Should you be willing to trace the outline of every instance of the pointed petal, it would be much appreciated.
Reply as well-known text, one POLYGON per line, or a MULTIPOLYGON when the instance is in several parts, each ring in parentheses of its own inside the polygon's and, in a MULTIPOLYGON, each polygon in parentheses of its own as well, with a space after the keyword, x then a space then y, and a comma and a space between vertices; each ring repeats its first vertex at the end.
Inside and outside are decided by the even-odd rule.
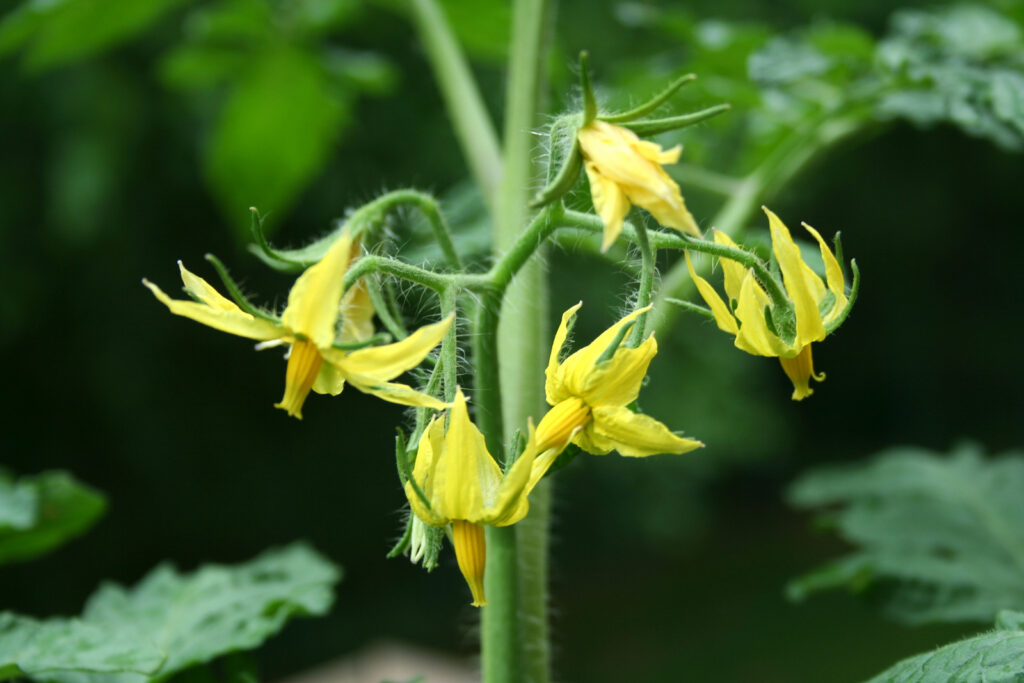
POLYGON ((375 329, 373 324, 374 310, 365 279, 361 279, 342 296, 339 306, 341 321, 340 339, 342 342, 363 341, 373 336, 375 329))
POLYGON ((774 253, 779 265, 787 292, 793 302, 796 319, 796 338, 793 343, 798 346, 823 339, 826 334, 818 308, 818 302, 824 294, 824 285, 818 277, 803 260, 798 245, 794 242, 788 229, 774 213, 763 207, 769 218, 774 253))
POLYGON ((848 301, 845 291, 845 281, 842 269, 835 256, 824 240, 816 230, 804 222, 803 227, 815 238, 818 243, 825 268, 827 285, 829 289, 835 296, 835 301, 831 309, 823 318, 823 322, 826 326, 846 308, 848 301))
POLYGON ((682 153, 682 145, 678 144, 672 148, 664 151, 661 146, 655 143, 648 141, 641 140, 632 145, 639 155, 648 160, 660 165, 671 164, 677 163, 682 153))
MULTIPOLYGON (((722 268, 724 277, 724 286, 727 296, 732 300, 738 300, 742 282, 746 275, 746 270, 742 264, 727 258, 721 258, 719 262, 722 268)), ((735 248, 739 248, 737 244, 725 233, 716 229, 714 232, 714 241, 718 244, 735 248)))
POLYGON ((770 305, 770 299, 758 283, 752 269, 745 278, 741 287, 736 316, 740 323, 740 328, 735 341, 737 347, 751 354, 767 356, 779 356, 788 355, 791 349, 767 327, 764 314, 764 308, 770 305))
POLYGON ((604 229, 602 241, 602 252, 606 251, 621 233, 624 219, 630 210, 630 205, 626 195, 615 182, 603 176, 591 162, 585 162, 585 169, 590 184, 592 201, 596 212, 601 218, 604 225, 604 229))
POLYGON ((437 484, 440 491, 440 504, 444 515, 450 518, 478 522, 484 517, 486 506, 496 500, 501 478, 500 468, 487 451, 483 436, 469 418, 464 395, 458 390, 449 415, 448 429, 443 442, 443 458, 439 470, 443 469, 443 477, 439 476, 437 484))
POLYGON ((288 334, 281 327, 269 321, 257 318, 236 308, 232 311, 214 307, 194 301, 173 300, 154 284, 144 279, 143 284, 149 288, 160 302, 167 306, 173 314, 183 316, 224 332, 252 339, 263 341, 279 338, 288 334))
POLYGON ((688 252, 684 252, 685 257, 691 277, 695 283, 700 294, 711 309, 718 327, 725 332, 735 335, 739 332, 739 327, 728 306, 709 283, 695 272, 688 252))
POLYGON ((241 312, 240 308, 232 301, 222 295, 204 279, 196 275, 187 269, 179 259, 178 263, 182 281, 187 292, 198 300, 216 310, 241 312))
POLYGON ((361 392, 374 395, 383 400, 400 405, 429 408, 436 410, 443 410, 449 407, 449 404, 427 394, 420 392, 405 384, 381 381, 371 377, 356 375, 344 375, 350 384, 361 392))
POLYGON ((370 378, 385 382, 420 364, 433 348, 437 346, 448 331, 454 319, 454 315, 450 315, 442 321, 421 327, 405 339, 395 343, 348 352, 338 349, 327 349, 322 352, 325 360, 335 365, 346 375, 370 378))
POLYGON ((345 375, 335 366, 330 363, 326 362, 321 364, 318 374, 312 386, 312 390, 317 393, 335 396, 340 394, 344 388, 345 380, 345 375))
POLYGON ((420 439, 412 476, 431 505, 428 509, 410 482, 405 483, 405 492, 414 513, 422 520, 435 526, 439 526, 449 523, 450 519, 440 513, 436 473, 438 462, 442 452, 442 445, 444 434, 444 419, 436 415, 428 425, 420 439))
POLYGON ((594 369, 586 379, 581 398, 592 407, 605 405, 612 406, 625 406, 636 400, 650 364, 658 349, 657 342, 652 334, 636 348, 620 348, 609 361, 594 369))
POLYGON ((520 521, 529 511, 528 495, 544 473, 534 478, 534 464, 538 454, 535 443, 532 421, 528 426, 530 434, 525 449, 505 475, 501 482, 496 500, 488 513, 487 525, 506 526, 520 521))
POLYGON ((704 446, 701 442, 675 435, 662 423, 647 415, 635 413, 624 407, 603 406, 594 409, 593 431, 600 441, 610 443, 623 456, 642 457, 662 453, 682 453, 704 446))
POLYGON ((569 356, 561 365, 558 373, 561 383, 568 395, 582 396, 586 389, 588 376, 595 368, 597 361, 625 326, 632 324, 638 316, 650 310, 652 306, 648 305, 627 315, 598 336, 594 341, 569 356))
POLYGON ((559 379, 559 358, 567 337, 570 322, 582 305, 581 301, 564 312, 554 337, 547 367, 545 371, 545 386, 546 400, 550 405, 554 405, 567 398, 568 394, 559 379))
POLYGON ((645 183, 622 184, 622 189, 632 203, 645 209, 662 225, 699 237, 701 232, 693 216, 687 208, 678 186, 660 166, 656 166, 652 178, 645 183))
POLYGON ((347 228, 331 246, 320 261, 307 269, 296 281, 290 292, 287 306, 282 316, 282 324, 296 334, 304 336, 321 349, 329 348, 334 343, 344 276, 348 267, 351 248, 351 240, 347 228))

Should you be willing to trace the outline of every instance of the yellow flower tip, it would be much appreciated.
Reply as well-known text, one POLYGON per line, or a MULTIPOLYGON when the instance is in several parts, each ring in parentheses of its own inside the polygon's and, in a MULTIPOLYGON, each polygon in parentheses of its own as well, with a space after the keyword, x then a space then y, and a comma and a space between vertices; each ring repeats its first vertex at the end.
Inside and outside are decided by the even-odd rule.
POLYGON ((484 592, 484 577, 486 561, 486 546, 483 526, 478 524, 462 520, 452 520, 452 539, 458 565, 472 593, 474 607, 479 607, 487 604, 484 592))
POLYGON ((536 429, 536 448, 539 453, 554 448, 561 449, 565 447, 573 437, 591 421, 591 409, 581 398, 573 396, 562 401, 549 410, 541 420, 536 429))
POLYGON ((791 396, 792 400, 800 401, 812 395, 814 390, 810 388, 810 379, 820 382, 825 380, 825 373, 814 373, 811 344, 807 344, 795 357, 789 358, 780 357, 780 363, 783 369, 793 384, 794 390, 791 396))
POLYGON ((291 416, 302 420, 302 407, 314 383, 322 365, 323 359, 315 345, 307 341, 297 340, 293 342, 286 370, 286 385, 283 399, 274 406, 284 410, 291 416))

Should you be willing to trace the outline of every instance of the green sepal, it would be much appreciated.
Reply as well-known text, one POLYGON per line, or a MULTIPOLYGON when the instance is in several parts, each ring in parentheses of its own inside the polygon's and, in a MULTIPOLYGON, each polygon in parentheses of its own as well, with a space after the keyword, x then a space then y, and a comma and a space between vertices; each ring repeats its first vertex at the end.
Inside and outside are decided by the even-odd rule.
POLYGON ((409 549, 411 544, 412 526, 414 517, 414 513, 410 513, 405 520, 405 525, 403 534, 391 549, 385 556, 388 559, 392 559, 403 554, 409 549))
POLYGON ((556 177, 530 201, 530 208, 538 208, 554 202, 560 199, 574 187, 578 179, 583 166, 581 150, 574 134, 574 139, 570 148, 556 177))
POLYGON ((399 428, 396 428, 396 461, 400 480, 404 488, 406 483, 410 483, 414 491, 428 509, 432 508, 429 501, 415 479, 412 472, 411 465, 406 448, 406 442, 403 431, 399 428))
POLYGON ((438 557, 441 550, 446 527, 436 527, 424 524, 424 528, 427 541, 424 555, 421 561, 421 566, 429 572, 437 568, 438 564, 438 557))
POLYGON ((344 351, 350 351, 365 348, 377 344, 386 344, 392 342, 392 335, 385 333, 377 333, 365 340, 352 342, 336 342, 332 344, 332 348, 344 351))
POLYGON ((674 79, 666 88, 646 102, 630 110, 617 114, 600 116, 601 120, 616 124, 629 122, 647 115, 654 111, 663 104, 684 85, 697 79, 696 74, 690 73, 674 79))
POLYGON ((250 232, 254 242, 248 246, 249 251, 254 254, 270 267, 281 272, 293 273, 298 272, 320 261, 324 255, 340 234, 346 223, 339 220, 334 223, 335 228, 332 232, 304 247, 290 250, 281 250, 273 248, 267 240, 262 227, 264 219, 255 207, 251 207, 252 218, 250 232))
POLYGON ((523 435, 521 430, 517 428, 512 435, 506 453, 502 467, 503 474, 507 474, 508 471, 521 455, 524 451, 527 443, 527 438, 523 435))
POLYGON ((826 328, 826 333, 830 334, 840 326, 845 321, 857 298, 859 292, 860 282, 860 272, 855 259, 849 261, 853 276, 853 282, 848 297, 848 301, 846 306, 843 310, 826 328))
POLYGON ((579 57, 580 84, 584 107, 582 126, 590 124, 597 116, 598 110, 590 75, 589 60, 589 53, 585 50, 580 52, 579 57))
POLYGON ((649 136, 683 128, 702 122, 727 111, 732 107, 728 104, 719 104, 693 113, 664 118, 629 122, 623 125, 639 136, 649 136))
POLYGON ((622 343, 626 336, 633 328, 637 321, 633 320, 628 324, 622 325, 615 337, 604 350, 595 363, 595 367, 611 359, 622 343))
POLYGON ((203 257, 213 266, 232 300, 245 312, 255 317, 275 323, 280 325, 280 319, 260 309, 249 301, 244 295, 238 285, 230 275, 223 263, 212 253, 208 253, 203 257))
POLYGON ((575 444, 570 443, 555 459, 544 475, 545 478, 564 468, 571 463, 582 450, 575 444))
POLYGON ((666 298, 666 302, 677 306, 689 312, 695 313, 709 319, 714 319, 714 314, 709 308, 693 303, 675 298, 666 298))

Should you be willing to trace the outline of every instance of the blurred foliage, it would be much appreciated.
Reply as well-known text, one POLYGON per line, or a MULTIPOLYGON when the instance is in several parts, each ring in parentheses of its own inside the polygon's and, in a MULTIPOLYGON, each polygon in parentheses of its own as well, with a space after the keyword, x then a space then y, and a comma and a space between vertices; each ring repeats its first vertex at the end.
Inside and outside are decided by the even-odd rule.
POLYGON ((887 613, 910 624, 934 621, 989 620, 1002 609, 1024 608, 1024 460, 1024 454, 1012 453, 987 460, 976 446, 962 446, 945 457, 923 449, 900 448, 885 451, 869 462, 823 469, 801 476, 788 491, 791 504, 805 508, 834 507, 819 515, 819 522, 859 548, 854 552, 790 583, 789 594, 797 599, 825 590, 845 587, 857 593, 881 587, 887 613))
POLYGON ((870 680, 869 683, 950 683, 956 681, 983 681, 987 683, 1011 683, 1024 677, 1024 613, 1008 610, 999 613, 994 630, 983 634, 941 647, 933 651, 904 660, 870 680))
POLYGON ((22 477, 16 480, 0 467, 0 566, 11 562, 22 561, 42 555, 85 532, 102 517, 106 509, 106 500, 102 494, 79 482, 66 472, 47 472, 31 477, 22 477))
POLYGON ((338 569, 306 545, 298 544, 267 552, 247 563, 234 567, 209 565, 183 576, 168 565, 158 566, 131 590, 107 583, 90 597, 80 618, 40 620, 0 612, 0 680, 25 675, 44 681, 63 683, 111 682, 124 683, 165 680, 174 673, 236 651, 256 648, 294 616, 325 615, 333 602, 333 586, 341 577, 338 569))
MULTIPOLYGON (((438 195, 464 255, 488 253, 487 222, 464 168, 414 34, 398 15, 399 1, 368 2, 198 2, 170 5, 114 49, 53 68, 29 66, 37 28, 21 18, 20 59, 0 61, 0 106, 5 116, 5 154, 0 166, 0 337, 9 362, 8 420, 0 445, 11 467, 66 467, 109 492, 116 505, 91 539, 35 564, 5 566, 0 601, 22 613, 70 612, 100 577, 132 578, 167 555, 188 562, 246 557, 268 544, 306 535, 332 555, 351 557, 343 610, 315 623, 295 623, 257 654, 263 673, 279 676, 386 636, 462 653, 470 651, 473 627, 454 562, 429 576, 402 562, 383 560, 403 504, 391 461, 393 426, 402 413, 351 394, 311 406, 301 432, 269 407, 282 376, 278 353, 244 354, 236 343, 167 316, 138 284, 140 275, 171 276, 175 258, 195 263, 210 249, 247 276, 247 291, 284 291, 281 277, 247 264, 238 245, 250 204, 270 212, 275 242, 300 244, 330 228, 328 220, 390 188, 412 185, 438 195), (232 138, 239 176, 273 184, 242 196, 214 195, 210 160, 231 102, 274 69, 303 77, 301 96, 318 109, 268 140, 232 138), (323 157, 288 159, 292 199, 272 202, 276 138, 326 136, 327 119, 339 124, 323 157)), ((808 536, 778 501, 780 488, 797 468, 872 452, 890 442, 920 442, 937 449, 968 433, 1004 448, 1021 440, 1020 271, 1016 249, 964 252, 965 226, 985 224, 988 244, 1013 244, 1019 216, 1019 158, 964 138, 949 124, 920 136, 883 96, 847 109, 843 98, 884 75, 887 92, 944 103, 926 124, 950 122, 1004 142, 1014 130, 1014 49, 975 53, 949 36, 959 13, 1003 17, 986 25, 1023 25, 1021 2, 1002 0, 985 8, 915 10, 917 29, 889 19, 893 3, 828 0, 603 3, 560 1, 549 72, 553 110, 573 108, 571 64, 578 50, 589 47, 605 101, 621 110, 661 89, 675 75, 693 70, 700 78, 670 103, 675 112, 729 100, 732 113, 662 141, 684 143, 683 192, 704 226, 736 179, 770 158, 828 137, 834 163, 800 175, 765 177, 780 214, 844 233, 847 250, 866 269, 861 304, 848 325, 815 354, 828 379, 811 401, 792 405, 778 364, 739 354, 714 326, 689 318, 660 341, 643 409, 709 443, 700 455, 626 463, 614 457, 578 459, 559 476, 553 564, 559 677, 567 679, 677 681, 680 669, 701 680, 823 680, 864 678, 898 658, 959 636, 950 625, 906 630, 877 620, 857 602, 826 595, 793 609, 780 594, 788 576, 842 552, 834 536, 808 536), (720 171, 718 191, 689 178, 707 168, 720 171), (858 147, 833 145, 856 134, 881 137, 858 147), (890 66, 883 46, 902 45, 890 66), (750 645, 736 658, 737 637, 750 645)), ((553 312, 587 299, 579 335, 593 334, 623 306, 635 256, 622 247, 604 259, 582 238, 567 236, 550 254, 553 312)), ((501 111, 504 2, 443 2, 472 57, 491 111, 501 111)), ((385 234, 411 261, 434 258, 428 225, 412 212, 388 220, 385 234)), ((274 116, 283 115, 282 86, 265 95, 274 116)), ((74 4, 32 3, 33 10, 74 4)))

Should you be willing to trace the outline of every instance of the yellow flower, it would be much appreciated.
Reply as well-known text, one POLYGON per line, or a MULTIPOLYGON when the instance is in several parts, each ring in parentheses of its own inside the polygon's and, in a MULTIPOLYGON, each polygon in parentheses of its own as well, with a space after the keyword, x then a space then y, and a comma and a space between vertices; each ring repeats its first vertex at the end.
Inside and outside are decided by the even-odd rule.
POLYGON ((505 475, 487 450, 483 435, 469 419, 465 398, 459 388, 452 404, 447 432, 443 415, 435 416, 421 437, 411 480, 406 483, 405 492, 414 513, 428 525, 452 527, 452 542, 459 566, 472 592, 474 606, 486 605, 483 580, 486 558, 486 551, 483 525, 506 526, 520 521, 529 511, 528 494, 545 473, 533 467, 537 450, 528 446, 505 475))
POLYGON ((343 281, 353 249, 353 241, 345 230, 319 261, 303 272, 292 287, 286 308, 280 318, 259 317, 246 312, 216 291, 211 285, 178 263, 185 290, 194 300, 174 300, 147 279, 142 281, 170 311, 222 331, 263 342, 259 348, 290 343, 284 397, 275 406, 300 419, 303 404, 310 391, 335 395, 341 392, 346 381, 362 391, 398 404, 443 409, 448 404, 390 380, 420 363, 445 335, 452 321, 451 317, 418 330, 404 340, 392 344, 349 351, 335 347, 341 308, 353 311, 354 325, 348 329, 342 319, 342 340, 364 339, 369 317, 361 303, 359 291, 353 288, 342 298, 343 281))
MULTIPOLYGON (((825 268, 825 282, 803 261, 800 250, 787 228, 773 212, 763 207, 769 219, 773 250, 793 312, 792 335, 781 335, 778 329, 781 323, 770 316, 774 309, 770 298, 751 270, 745 270, 741 264, 726 258, 721 259, 724 276, 724 288, 732 305, 727 305, 708 282, 695 272, 687 254, 688 267, 701 295, 710 307, 719 328, 735 336, 735 346, 751 354, 778 357, 784 370, 794 385, 793 400, 801 400, 814 393, 809 384, 811 378, 819 382, 825 379, 824 373, 814 373, 811 344, 823 339, 843 321, 851 302, 846 291, 843 271, 835 256, 818 232, 805 223, 804 227, 818 243, 825 268)), ((715 231, 715 242, 735 248, 735 244, 726 234, 715 231)))
POLYGON ((665 151, 655 143, 641 140, 631 130, 599 120, 595 120, 578 131, 578 139, 591 189, 593 204, 604 225, 602 251, 607 250, 621 232, 624 219, 633 203, 650 212, 660 224, 700 237, 699 228, 686 206, 678 186, 661 166, 677 162, 681 153, 681 145, 665 151))
POLYGON ((552 407, 536 427, 536 450, 562 449, 570 442, 593 454, 605 454, 614 449, 622 455, 639 457, 662 453, 683 453, 702 446, 701 442, 681 437, 671 432, 665 425, 649 416, 633 412, 627 406, 636 400, 649 364, 657 352, 657 344, 652 334, 636 348, 621 347, 621 342, 638 316, 649 310, 649 306, 631 313, 597 337, 593 342, 560 362, 559 357, 567 336, 570 323, 582 302, 564 312, 555 336, 546 373, 545 393, 547 401, 552 407))

